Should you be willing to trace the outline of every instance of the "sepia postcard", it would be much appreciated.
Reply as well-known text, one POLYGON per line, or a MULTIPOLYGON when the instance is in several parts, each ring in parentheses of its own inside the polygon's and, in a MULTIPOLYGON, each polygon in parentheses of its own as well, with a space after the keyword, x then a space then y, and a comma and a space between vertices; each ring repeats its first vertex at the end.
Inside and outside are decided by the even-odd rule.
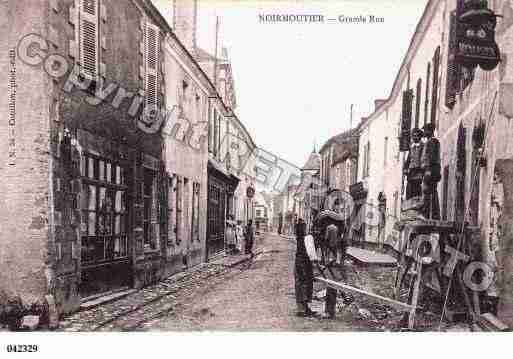
MULTIPOLYGON (((256 356, 256 348, 272 356, 364 355, 360 350, 392 349, 392 354, 406 341, 418 358, 434 332, 442 342, 458 333, 471 348, 486 331, 502 338, 513 326, 513 0, 0 0, 0 42, 2 79, 0 90, 0 357, 27 353, 52 358, 78 351, 77 358, 121 346, 125 355, 145 355, 145 343, 188 343, 182 355, 256 356), (357 351, 344 350, 359 332, 357 351), (424 333, 419 345, 413 344, 411 331, 424 333), (303 338, 311 338, 307 352, 299 350, 303 338)), ((148 344, 153 352, 170 353, 161 344, 148 344)))

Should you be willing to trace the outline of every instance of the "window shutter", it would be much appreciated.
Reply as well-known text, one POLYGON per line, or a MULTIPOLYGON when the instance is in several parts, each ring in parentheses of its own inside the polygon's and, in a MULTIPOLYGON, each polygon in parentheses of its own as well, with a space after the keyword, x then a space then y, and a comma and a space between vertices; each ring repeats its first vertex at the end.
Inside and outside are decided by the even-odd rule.
POLYGON ((433 60, 433 85, 432 89, 431 110, 431 123, 438 128, 436 121, 437 112, 438 92, 439 69, 440 65, 440 47, 438 47, 435 52, 433 60))
POLYGON ((79 14, 79 18, 80 24, 79 28, 80 48, 80 63, 82 74, 91 79, 96 80, 98 75, 99 61, 99 42, 98 19, 98 0, 81 0, 79 14))
POLYGON ((431 63, 428 63, 427 67, 426 80, 425 90, 424 111, 424 124, 427 124, 429 121, 429 112, 430 90, 431 70, 431 63))
POLYGON ((160 162, 159 171, 158 183, 159 201, 160 199, 159 208, 160 238, 159 243, 162 249, 167 245, 168 239, 168 204, 169 200, 168 196, 169 192, 169 183, 165 162, 161 160, 160 162))
POLYGON ((422 84, 422 80, 418 79, 416 87, 416 91, 415 100, 416 104, 415 113, 415 128, 419 128, 420 116, 420 108, 421 108, 420 104, 421 100, 422 84))
POLYGON ((145 70, 145 103, 148 107, 150 111, 160 109, 159 92, 159 59, 160 43, 159 28, 153 25, 154 24, 146 23, 145 40, 145 59, 146 63, 145 70))
POLYGON ((370 146, 370 142, 368 142, 367 145, 367 167, 366 172, 367 170, 367 176, 371 175, 370 174, 370 169, 371 157, 370 146))
POLYGON ((454 10, 450 15, 449 35, 448 54, 447 67, 446 90, 445 102, 446 106, 452 109, 456 102, 456 96, 459 91, 459 75, 458 77, 460 71, 459 66, 456 60, 457 42, 457 22, 456 13, 454 10))
POLYGON ((410 89, 403 92, 401 128, 401 133, 399 141, 400 141, 400 152, 409 151, 410 145, 410 136, 412 115, 413 95, 413 91, 414 90, 410 89))

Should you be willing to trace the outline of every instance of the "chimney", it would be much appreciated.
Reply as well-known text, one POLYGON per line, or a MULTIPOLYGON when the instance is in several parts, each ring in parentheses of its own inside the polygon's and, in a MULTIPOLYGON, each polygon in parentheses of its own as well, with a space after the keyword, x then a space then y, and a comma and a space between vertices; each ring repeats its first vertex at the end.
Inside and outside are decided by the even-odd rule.
POLYGON ((173 0, 173 30, 178 38, 190 53, 194 56, 196 48, 196 32, 197 10, 197 0, 173 0))
POLYGON ((375 105, 375 111, 383 104, 388 100, 385 99, 377 99, 374 101, 375 105))

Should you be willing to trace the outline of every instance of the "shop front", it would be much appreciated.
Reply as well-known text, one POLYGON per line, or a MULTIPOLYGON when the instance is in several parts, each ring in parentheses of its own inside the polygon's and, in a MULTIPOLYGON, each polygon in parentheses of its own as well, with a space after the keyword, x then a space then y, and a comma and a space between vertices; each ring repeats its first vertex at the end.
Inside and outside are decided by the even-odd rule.
POLYGON ((238 178, 224 170, 222 166, 212 160, 209 160, 208 167, 208 179, 207 234, 207 260, 213 256, 225 250, 225 230, 227 217, 234 214, 234 194, 239 182, 238 178))
POLYGON ((160 238, 165 221, 162 204, 165 198, 161 198, 161 161, 138 149, 133 148, 83 130, 79 130, 77 140, 80 156, 79 174, 80 196, 79 211, 80 221, 79 235, 80 241, 80 271, 79 294, 84 298, 111 291, 145 285, 156 278, 148 278, 147 270, 149 258, 159 257, 165 242, 160 238))

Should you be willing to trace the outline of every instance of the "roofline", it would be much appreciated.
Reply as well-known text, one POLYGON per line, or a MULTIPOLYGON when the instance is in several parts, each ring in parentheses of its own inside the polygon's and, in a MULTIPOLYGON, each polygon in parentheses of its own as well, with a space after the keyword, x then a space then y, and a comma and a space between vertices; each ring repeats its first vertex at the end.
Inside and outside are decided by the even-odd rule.
MULTIPOLYGON (((147 14, 165 30, 179 47, 181 52, 185 54, 201 79, 205 81, 210 92, 209 98, 213 98, 220 102, 224 112, 225 116, 235 116, 232 110, 225 104, 213 83, 203 70, 197 61, 178 38, 166 20, 155 6, 150 0, 134 0, 146 10, 147 14)), ((237 120, 248 134, 247 130, 237 118, 237 120)), ((249 137, 254 147, 256 146, 250 135, 249 137)))
POLYGON ((319 154, 323 152, 327 147, 335 142, 335 138, 345 133, 348 133, 347 137, 348 141, 352 136, 359 135, 360 125, 360 124, 355 127, 351 129, 342 132, 329 138, 323 145, 318 152, 319 154))
POLYGON ((244 132, 247 137, 250 141, 251 144, 253 148, 255 148, 257 147, 254 141, 249 132, 243 123, 239 120, 237 115, 232 111, 231 121, 236 121, 236 122, 241 128, 244 132))
POLYGON ((428 2, 412 36, 408 49, 404 57, 398 72, 397 73, 392 88, 388 97, 384 103, 383 103, 377 108, 358 125, 363 129, 373 120, 381 114, 392 105, 393 100, 395 100, 399 91, 399 84, 401 84, 409 69, 410 63, 418 48, 425 36, 426 30, 431 23, 438 7, 443 2, 440 0, 428 0, 428 2))

